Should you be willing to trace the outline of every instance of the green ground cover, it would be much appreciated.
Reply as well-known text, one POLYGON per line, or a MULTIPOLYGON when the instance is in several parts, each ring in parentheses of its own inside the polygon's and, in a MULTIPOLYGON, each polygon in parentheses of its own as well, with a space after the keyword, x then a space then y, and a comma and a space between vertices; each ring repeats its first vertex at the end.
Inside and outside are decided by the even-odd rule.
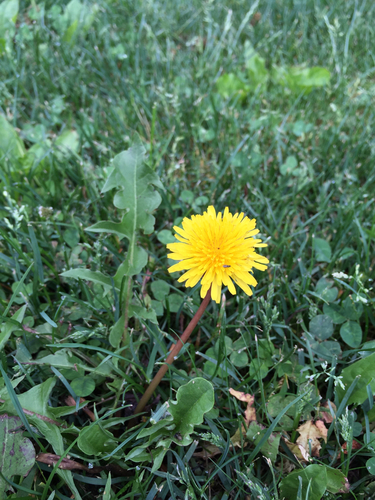
POLYGON ((374 243, 375 144, 374 140, 375 4, 365 0, 183 1, 179 0, 23 2, 7 0, 0 3, 0 302, 2 326, 0 333, 0 498, 153 499, 223 499, 302 500, 375 498, 375 444, 373 395, 375 390, 374 243), (212 301, 187 344, 162 381, 135 426, 129 426, 135 405, 201 303, 198 287, 186 289, 168 269, 166 244, 173 240, 173 227, 186 217, 204 212, 209 205, 254 217, 268 247, 260 250, 271 262, 266 272, 254 271, 258 284, 251 299, 240 291, 233 297, 228 291, 219 305, 212 301), (138 175, 132 189, 156 218, 138 222, 127 235, 91 227, 101 221, 118 222, 135 208, 125 183, 111 181, 119 168, 138 175))

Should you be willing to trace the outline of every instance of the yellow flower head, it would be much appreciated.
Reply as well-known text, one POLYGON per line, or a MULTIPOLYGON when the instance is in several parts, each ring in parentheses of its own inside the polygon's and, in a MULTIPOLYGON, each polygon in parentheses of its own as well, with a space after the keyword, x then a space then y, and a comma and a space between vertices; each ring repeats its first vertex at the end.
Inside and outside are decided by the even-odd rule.
POLYGON ((186 287, 194 287, 201 279, 201 298, 205 297, 210 287, 213 300, 220 302, 222 285, 227 286, 231 294, 235 295, 236 291, 233 281, 248 295, 253 295, 249 285, 256 286, 257 282, 251 273, 253 268, 264 271, 269 261, 255 252, 255 248, 268 246, 259 239, 252 238, 260 231, 256 228, 256 219, 251 220, 242 213, 233 215, 225 208, 223 216, 220 211, 217 215, 214 206, 209 206, 206 212, 201 215, 194 215, 190 218, 184 218, 182 222, 183 230, 175 225, 176 237, 180 242, 167 244, 167 248, 173 253, 168 254, 169 259, 181 261, 168 269, 170 273, 183 270, 187 271, 179 278, 178 282, 185 282, 186 287))

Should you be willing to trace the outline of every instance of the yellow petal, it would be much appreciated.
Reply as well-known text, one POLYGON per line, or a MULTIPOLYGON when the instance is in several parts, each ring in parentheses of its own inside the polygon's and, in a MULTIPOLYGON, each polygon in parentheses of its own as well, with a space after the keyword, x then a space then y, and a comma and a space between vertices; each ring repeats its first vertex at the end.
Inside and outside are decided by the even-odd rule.
POLYGON ((217 277, 217 275, 215 275, 211 288, 211 293, 212 299, 216 301, 216 303, 220 303, 221 295, 221 281, 219 284, 217 277))
POLYGON ((175 234, 174 237, 181 242, 187 244, 189 243, 189 240, 188 239, 184 239, 184 238, 177 234, 175 234))
POLYGON ((236 278, 237 277, 245 283, 255 286, 257 285, 257 282, 253 276, 247 272, 245 272, 239 271, 235 273, 236 278))
POLYGON ((253 236, 259 233, 260 232, 259 229, 253 229, 255 230, 251 230, 248 234, 248 236, 253 236))
POLYGON ((189 237, 186 231, 183 231, 185 230, 177 226, 174 226, 173 228, 177 233, 183 237, 183 238, 188 239, 189 237))
POLYGON ((211 296, 213 300, 215 300, 216 303, 220 303, 221 293, 221 287, 215 285, 215 286, 213 285, 211 289, 211 296))
POLYGON ((265 264, 268 264, 269 262, 269 260, 265 257, 258 255, 255 256, 257 257, 253 260, 257 260, 255 261, 263 263, 265 264))
POLYGON ((253 267, 259 270, 264 271, 267 269, 267 266, 262 264, 256 263, 258 262, 253 262, 252 267, 253 267))
POLYGON ((215 209, 212 205, 207 208, 207 214, 212 217, 216 218, 216 211, 215 209))
POLYGON ((171 251, 177 253, 185 254, 187 252, 191 252, 191 250, 190 245, 178 242, 174 243, 171 243, 167 245, 167 248, 171 251))
POLYGON ((198 283, 201 278, 201 275, 197 274, 186 281, 185 285, 188 287, 193 287, 198 283))
POLYGON ((192 266, 190 265, 188 260, 184 260, 186 261, 182 261, 168 268, 168 271, 171 273, 188 269, 192 266))
POLYGON ((211 285, 210 284, 208 285, 202 285, 200 294, 202 299, 204 299, 206 296, 209 289, 211 285))
POLYGON ((236 283, 248 296, 251 296, 252 294, 252 292, 249 286, 244 282, 240 279, 239 279, 234 276, 233 278, 236 283))
POLYGON ((202 285, 204 285, 211 284, 213 280, 214 274, 214 269, 212 268, 210 268, 206 273, 202 279, 202 285))
POLYGON ((228 287, 229 292, 233 295, 236 295, 236 290, 234 285, 230 277, 224 273, 223 276, 223 281, 224 285, 228 287))

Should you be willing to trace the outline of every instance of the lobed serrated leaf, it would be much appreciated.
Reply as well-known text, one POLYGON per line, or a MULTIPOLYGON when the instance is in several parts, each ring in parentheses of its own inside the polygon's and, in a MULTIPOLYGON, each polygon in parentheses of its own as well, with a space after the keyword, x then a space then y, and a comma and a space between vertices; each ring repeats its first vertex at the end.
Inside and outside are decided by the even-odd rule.
MULTIPOLYGON (((35 450, 31 441, 27 438, 23 436, 21 418, 5 414, 0 416, 0 442, 1 446, 0 461, 0 470, 3 476, 10 480, 14 475, 22 476, 26 476, 35 462, 35 450)), ((2 499, 2 493, 8 489, 8 485, 0 476, 0 496, 2 499)))
POLYGON ((173 418, 173 422, 175 425, 174 433, 178 433, 183 437, 188 436, 194 431, 194 426, 203 422, 204 414, 213 408, 214 400, 214 392, 212 384, 203 378, 198 377, 192 380, 187 384, 180 387, 177 392, 176 401, 169 400, 169 411, 173 418))
POLYGON ((118 208, 126 211, 120 223, 116 223, 109 221, 102 221, 88 228, 87 231, 98 232, 108 232, 117 234, 121 238, 126 237, 130 240, 133 240, 136 230, 142 229, 146 234, 150 234, 154 228, 155 219, 151 213, 160 205, 161 198, 158 192, 154 190, 153 185, 163 190, 163 186, 157 174, 149 167, 144 163, 145 155, 145 150, 138 137, 133 146, 116 156, 113 161, 113 170, 107 180, 102 190, 103 193, 115 188, 119 190, 115 195, 114 200, 114 205, 118 208))
POLYGON ((81 451, 90 456, 92 455, 96 456, 112 452, 116 448, 118 443, 116 442, 112 433, 102 427, 100 424, 94 425, 91 424, 89 429, 87 429, 83 434, 82 431, 79 435, 77 444, 81 451))

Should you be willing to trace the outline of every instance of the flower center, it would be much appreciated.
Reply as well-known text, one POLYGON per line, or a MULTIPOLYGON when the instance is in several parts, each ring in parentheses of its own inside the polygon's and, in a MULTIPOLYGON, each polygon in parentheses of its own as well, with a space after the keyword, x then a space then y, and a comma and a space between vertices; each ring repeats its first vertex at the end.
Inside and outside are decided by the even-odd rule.
POLYGON ((221 247, 215 247, 208 250, 207 251, 206 256, 207 262, 208 260, 209 265, 216 268, 223 267, 227 264, 226 261, 225 257, 222 252, 220 248, 221 247))

